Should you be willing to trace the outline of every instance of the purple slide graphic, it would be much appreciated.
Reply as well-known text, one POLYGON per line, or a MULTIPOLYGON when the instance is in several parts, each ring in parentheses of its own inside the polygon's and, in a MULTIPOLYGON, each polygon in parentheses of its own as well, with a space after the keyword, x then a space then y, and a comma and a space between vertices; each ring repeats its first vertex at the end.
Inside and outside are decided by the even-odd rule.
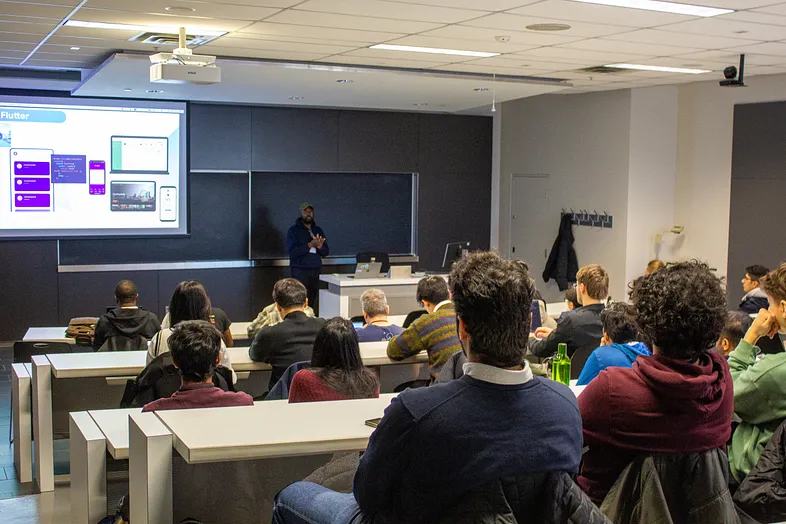
POLYGON ((50 208, 50 194, 15 194, 14 201, 15 207, 20 208, 50 208))
POLYGON ((47 178, 15 178, 14 183, 15 191, 50 191, 50 180, 47 178))
POLYGON ((50 176, 50 162, 14 161, 14 175, 34 176, 37 175, 50 176))
POLYGON ((56 184, 63 183, 83 184, 87 182, 86 167, 86 155, 66 155, 54 154, 52 157, 52 182, 56 184))

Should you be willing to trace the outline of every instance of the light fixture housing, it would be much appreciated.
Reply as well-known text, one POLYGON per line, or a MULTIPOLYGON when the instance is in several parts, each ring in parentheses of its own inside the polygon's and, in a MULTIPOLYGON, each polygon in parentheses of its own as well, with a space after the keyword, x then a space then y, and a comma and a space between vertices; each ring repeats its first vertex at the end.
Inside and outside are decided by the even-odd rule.
POLYGON ((683 74, 702 74, 711 73, 711 70, 663 66, 639 64, 627 64, 621 63, 619 64, 612 64, 604 66, 610 68, 624 69, 659 72, 683 74))
POLYGON ((576 2, 618 7, 654 11, 700 17, 710 17, 732 13, 735 10, 680 3, 657 0, 570 0, 576 2))
MULTIPOLYGON (((76 27, 98 29, 121 30, 143 32, 157 32, 178 34, 179 26, 138 25, 113 23, 84 21, 70 19, 64 25, 72 27, 76 27)), ((219 37, 228 33, 224 31, 213 29, 193 28, 191 32, 205 36, 212 36, 219 37)))
POLYGON ((486 58, 498 56, 502 53, 495 53, 475 51, 435 48, 414 46, 398 45, 386 44, 378 44, 368 47, 371 49, 407 52, 451 55, 462 56, 486 58))
POLYGON ((78 51, 82 48, 77 46, 73 46, 69 48, 71 49, 70 50, 74 51, 78 51))

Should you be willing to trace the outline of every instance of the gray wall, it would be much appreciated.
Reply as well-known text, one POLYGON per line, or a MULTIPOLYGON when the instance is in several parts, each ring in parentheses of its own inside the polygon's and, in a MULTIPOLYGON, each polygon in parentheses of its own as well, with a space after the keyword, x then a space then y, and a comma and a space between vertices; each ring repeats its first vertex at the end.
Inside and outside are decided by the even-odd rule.
MULTIPOLYGON (((190 168, 204 170, 319 171, 365 171, 372 172, 415 171, 420 173, 418 232, 421 269, 439 269, 446 241, 469 240, 479 248, 489 248, 490 221, 492 124, 489 117, 193 104, 189 110, 190 168)), ((287 268, 251 268, 208 270, 92 273, 57 273, 58 253, 56 240, 0 241, 0 308, 5 320, 0 326, 0 340, 19 339, 30 325, 63 325, 73 316, 98 315, 111 303, 114 284, 123 277, 138 282, 142 305, 161 314, 176 283, 191 277, 204 282, 216 306, 224 308, 234 321, 251 320, 264 305, 270 304, 272 284, 288 272, 287 268)), ((96 251, 113 255, 106 263, 126 263, 126 253, 156 247, 161 239, 125 239, 117 240, 61 241, 61 248, 88 257, 96 251)), ((193 249, 192 244, 203 246, 199 231, 193 231, 190 238, 176 240, 182 244, 183 261, 210 259, 196 256, 205 249, 193 249)), ((208 213, 217 221, 223 220, 221 209, 194 210, 190 212, 208 213)), ((346 269, 334 266, 325 269, 330 272, 346 269)), ((166 261, 177 259, 170 252, 166 261)))
POLYGON ((785 259, 786 228, 782 227, 784 203, 786 199, 786 102, 735 105, 733 144, 728 269, 728 297, 730 309, 736 308, 743 294, 740 279, 744 276, 745 267, 755 264, 764 265, 772 269, 785 259))

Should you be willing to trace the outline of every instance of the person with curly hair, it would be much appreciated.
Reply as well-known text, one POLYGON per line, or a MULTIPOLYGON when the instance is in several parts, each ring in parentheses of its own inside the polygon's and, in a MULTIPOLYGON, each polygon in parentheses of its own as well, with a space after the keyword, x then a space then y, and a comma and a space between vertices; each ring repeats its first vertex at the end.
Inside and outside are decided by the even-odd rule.
POLYGON ((730 469, 736 480, 741 481, 756 464, 761 453, 777 427, 786 417, 786 353, 771 354, 757 361, 759 350, 756 344, 760 337, 777 337, 779 332, 786 332, 786 262, 761 279, 761 288, 767 296, 769 308, 760 310, 756 318, 737 347, 730 355, 728 360, 734 385, 734 397, 735 411, 742 421, 735 431, 729 451, 730 469))
POLYGON ((700 453, 724 447, 730 435, 734 401, 729 367, 724 358, 711 350, 726 322, 726 302, 720 279, 703 263, 692 261, 670 265, 637 282, 632 294, 636 323, 640 331, 652 344, 652 356, 638 358, 631 368, 611 367, 601 372, 584 390, 578 400, 583 423, 583 441, 589 449, 584 455, 578 483, 594 502, 601 503, 618 477, 629 463, 642 454, 681 454, 700 453))

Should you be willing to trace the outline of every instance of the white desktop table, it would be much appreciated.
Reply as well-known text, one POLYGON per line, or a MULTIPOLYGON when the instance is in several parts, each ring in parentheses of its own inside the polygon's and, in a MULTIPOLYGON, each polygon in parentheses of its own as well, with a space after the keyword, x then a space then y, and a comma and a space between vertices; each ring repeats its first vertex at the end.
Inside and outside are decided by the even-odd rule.
MULTIPOLYGON (((390 308, 390 313, 394 315, 405 315, 411 311, 419 308, 416 298, 417 284, 425 275, 414 277, 399 279, 380 278, 356 279, 352 275, 330 274, 321 274, 320 280, 328 284, 328 290, 321 289, 319 293, 319 301, 320 317, 329 318, 338 316, 346 318, 363 314, 360 305, 360 296, 366 289, 377 288, 384 291, 390 308)), ((439 275, 446 279, 448 275, 439 275)))
POLYGON ((12 380, 12 402, 14 449, 13 461, 18 478, 21 483, 32 482, 32 386, 31 382, 32 370, 32 364, 13 363, 11 372, 12 380))
MULTIPOLYGON (((67 327, 30 327, 25 334, 22 340, 26 342, 32 341, 35 342, 63 342, 71 344, 76 344, 75 339, 66 337, 65 335, 67 327)), ((247 328, 252 322, 233 322, 230 327, 230 331, 234 340, 248 340, 247 328)))

